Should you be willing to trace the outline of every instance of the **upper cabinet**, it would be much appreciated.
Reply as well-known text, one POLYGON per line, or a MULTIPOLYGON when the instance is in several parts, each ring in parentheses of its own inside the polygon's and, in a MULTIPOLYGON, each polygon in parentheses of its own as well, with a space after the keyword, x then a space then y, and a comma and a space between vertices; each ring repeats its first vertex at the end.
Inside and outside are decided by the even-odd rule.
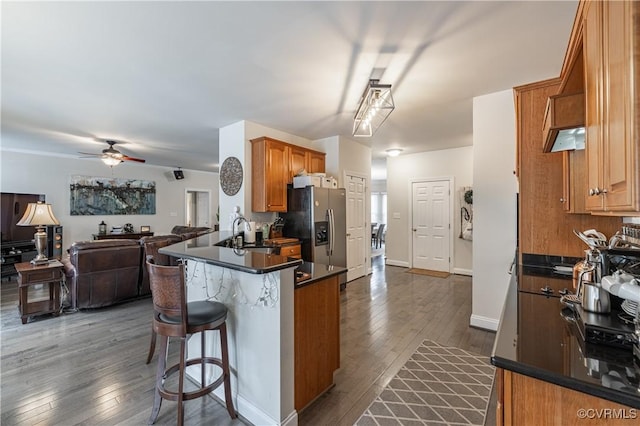
POLYGON ((325 154, 267 137, 262 137, 251 140, 252 146, 252 212, 285 212, 287 208, 287 184, 292 183, 294 176, 303 169, 310 173, 325 172, 325 154))
POLYGON ((292 183, 294 176, 303 169, 308 173, 325 173, 325 158, 326 154, 301 147, 300 146, 290 145, 290 156, 289 179, 289 183, 292 183))
POLYGON ((319 152, 307 150, 306 156, 307 166, 307 171, 310 173, 325 173, 325 162, 326 154, 319 152))
POLYGON ((262 137, 262 138, 251 140, 252 146, 252 211, 257 212, 284 212, 287 210, 286 187, 289 176, 289 150, 288 145, 272 139, 262 137))
POLYGON ((581 186, 578 182, 566 181, 567 189, 558 184, 563 181, 563 175, 578 177, 584 175, 584 162, 577 156, 584 155, 585 150, 548 154, 541 149, 543 136, 541 130, 548 97, 558 93, 560 79, 553 79, 514 88, 515 95, 518 165, 520 171, 519 180, 519 236, 519 253, 551 254, 561 256, 579 257, 584 255, 584 243, 573 234, 573 230, 596 229, 606 235, 613 235, 621 226, 621 217, 601 217, 588 214, 566 214, 566 211, 577 211, 582 208, 577 203, 579 198, 572 196, 569 204, 562 201, 569 197, 574 189, 581 186))
POLYGON ((584 6, 583 36, 585 88, 587 179, 586 209, 598 214, 637 215, 640 210, 640 198, 638 193, 639 173, 638 130, 633 127, 640 121, 635 115, 640 113, 639 94, 634 85, 636 81, 640 82, 640 52, 634 52, 638 47, 640 25, 633 23, 639 19, 640 5, 636 2, 611 2, 587 1, 584 6))

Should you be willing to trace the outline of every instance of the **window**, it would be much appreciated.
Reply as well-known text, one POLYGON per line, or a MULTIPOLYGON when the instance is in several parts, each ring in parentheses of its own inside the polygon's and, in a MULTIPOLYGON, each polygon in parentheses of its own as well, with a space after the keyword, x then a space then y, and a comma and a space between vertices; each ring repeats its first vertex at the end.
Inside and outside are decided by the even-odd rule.
POLYGON ((387 192, 372 192, 371 197, 371 223, 387 223, 387 192))

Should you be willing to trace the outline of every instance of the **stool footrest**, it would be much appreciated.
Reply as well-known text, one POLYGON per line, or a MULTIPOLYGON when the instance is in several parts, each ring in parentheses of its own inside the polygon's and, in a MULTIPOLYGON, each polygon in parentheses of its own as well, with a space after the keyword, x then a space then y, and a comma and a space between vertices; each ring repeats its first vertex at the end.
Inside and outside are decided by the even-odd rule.
MULTIPOLYGON (((205 386, 201 385, 199 389, 187 392, 183 392, 182 400, 189 400, 198 398, 210 392, 223 384, 225 377, 222 359, 211 357, 206 357, 204 358, 196 358, 187 360, 185 364, 186 366, 195 365, 201 365, 202 363, 212 365, 216 365, 223 370, 220 376, 213 382, 205 386)), ((164 386, 164 380, 160 387, 158 390, 162 398, 173 401, 177 401, 179 398, 179 392, 167 390, 164 386)), ((172 374, 180 371, 180 364, 178 363, 166 369, 164 374, 165 380, 172 374)))

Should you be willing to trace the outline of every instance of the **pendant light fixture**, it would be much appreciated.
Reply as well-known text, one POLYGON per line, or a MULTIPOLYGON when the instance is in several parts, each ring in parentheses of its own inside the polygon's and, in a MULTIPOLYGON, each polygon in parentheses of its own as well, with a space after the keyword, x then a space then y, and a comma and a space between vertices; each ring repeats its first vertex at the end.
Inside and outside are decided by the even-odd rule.
POLYGON ((391 84, 379 84, 379 80, 375 79, 370 79, 364 91, 362 96, 354 118, 353 133, 353 137, 371 137, 383 123, 394 109, 395 107, 391 91, 391 84))

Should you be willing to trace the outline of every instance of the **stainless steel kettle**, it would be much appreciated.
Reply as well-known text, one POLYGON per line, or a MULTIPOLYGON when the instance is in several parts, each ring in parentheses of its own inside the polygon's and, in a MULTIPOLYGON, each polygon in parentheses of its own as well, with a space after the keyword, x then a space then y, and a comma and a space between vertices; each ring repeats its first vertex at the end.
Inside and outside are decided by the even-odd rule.
POLYGON ((587 311, 597 313, 609 313, 611 310, 609 293, 600 286, 600 283, 593 283, 583 282, 581 288, 581 292, 580 299, 582 308, 587 311))
POLYGON ((577 294, 581 302, 582 308, 587 311, 597 313, 609 313, 611 309, 609 292, 602 288, 601 284, 602 274, 602 255, 600 251, 596 249, 586 251, 587 255, 585 261, 580 268, 577 290, 577 294))

